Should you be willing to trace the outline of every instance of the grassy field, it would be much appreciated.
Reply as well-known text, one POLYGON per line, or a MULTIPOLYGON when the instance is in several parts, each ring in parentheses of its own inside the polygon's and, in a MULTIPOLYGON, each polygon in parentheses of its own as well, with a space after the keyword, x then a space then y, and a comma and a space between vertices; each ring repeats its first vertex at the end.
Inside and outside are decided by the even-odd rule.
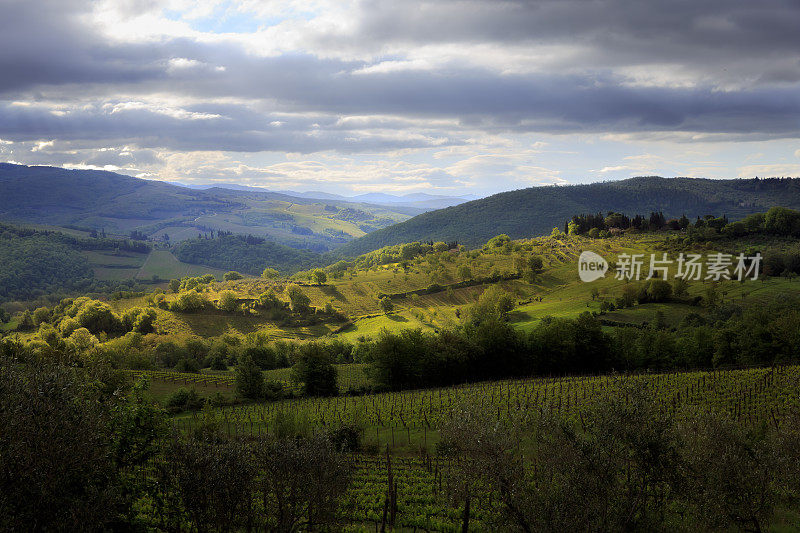
POLYGON ((154 275, 163 280, 176 279, 180 279, 187 276, 197 277, 207 274, 211 274, 220 280, 225 272, 221 270, 199 265, 194 265, 180 262, 169 250, 153 250, 139 268, 135 275, 136 279, 151 279, 154 275))
POLYGON ((102 280, 121 280, 134 278, 148 258, 147 254, 129 252, 99 251, 86 251, 82 252, 87 258, 94 272, 95 277, 102 280))

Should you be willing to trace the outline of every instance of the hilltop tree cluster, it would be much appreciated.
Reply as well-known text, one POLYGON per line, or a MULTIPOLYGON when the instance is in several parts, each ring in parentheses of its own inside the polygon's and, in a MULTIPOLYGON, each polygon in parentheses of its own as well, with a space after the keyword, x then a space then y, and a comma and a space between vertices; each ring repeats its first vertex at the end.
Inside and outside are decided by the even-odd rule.
POLYGON ((605 215, 601 213, 585 215, 574 215, 565 225, 565 233, 573 235, 587 235, 594 238, 610 236, 614 231, 659 231, 663 230, 686 231, 690 236, 711 237, 718 235, 733 237, 742 237, 748 235, 760 234, 790 237, 800 237, 800 212, 782 207, 772 207, 765 213, 752 214, 739 221, 730 222, 725 215, 717 217, 713 215, 698 216, 693 223, 685 215, 676 219, 665 219, 663 212, 653 212, 647 217, 638 214, 632 217, 611 211, 605 215))

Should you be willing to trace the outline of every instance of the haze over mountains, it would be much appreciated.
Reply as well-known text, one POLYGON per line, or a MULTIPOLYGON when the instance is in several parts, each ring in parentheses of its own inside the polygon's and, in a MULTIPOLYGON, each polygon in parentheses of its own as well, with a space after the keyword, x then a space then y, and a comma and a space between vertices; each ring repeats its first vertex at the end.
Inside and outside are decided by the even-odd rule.
POLYGON ((411 193, 403 195, 396 195, 384 193, 367 193, 351 196, 347 196, 321 191, 306 191, 302 192, 290 190, 267 191, 268 189, 224 182, 201 184, 189 184, 181 182, 167 182, 177 186, 200 190, 207 190, 213 188, 257 192, 275 192, 297 198, 327 200, 339 200, 352 202, 411 207, 429 210, 438 209, 455 205, 479 198, 475 195, 450 196, 425 193, 411 193))

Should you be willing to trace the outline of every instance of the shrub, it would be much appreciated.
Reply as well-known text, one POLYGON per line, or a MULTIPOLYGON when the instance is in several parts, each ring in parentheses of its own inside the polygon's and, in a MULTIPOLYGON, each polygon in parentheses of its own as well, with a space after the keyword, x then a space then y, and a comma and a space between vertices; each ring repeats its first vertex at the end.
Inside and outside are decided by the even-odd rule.
POLYGON ((185 410, 194 410, 202 408, 204 401, 197 393, 194 389, 189 390, 185 388, 180 388, 169 396, 166 402, 166 408, 171 412, 179 412, 185 410))
POLYGON ((200 369, 198 362, 194 359, 184 358, 179 360, 175 367, 175 371, 181 372, 198 373, 200 369))
POLYGON ((228 312, 234 312, 238 307, 238 298, 236 293, 232 291, 221 291, 219 298, 218 307, 222 310, 228 312))
POLYGON ((170 305, 170 310, 178 312, 184 312, 188 313, 200 311, 211 307, 211 303, 205 295, 199 293, 195 290, 190 290, 190 291, 183 293, 174 301, 170 305))
POLYGON ((383 296, 379 301, 382 310, 387 314, 391 312, 394 308, 394 305, 390 298, 386 296, 383 296))

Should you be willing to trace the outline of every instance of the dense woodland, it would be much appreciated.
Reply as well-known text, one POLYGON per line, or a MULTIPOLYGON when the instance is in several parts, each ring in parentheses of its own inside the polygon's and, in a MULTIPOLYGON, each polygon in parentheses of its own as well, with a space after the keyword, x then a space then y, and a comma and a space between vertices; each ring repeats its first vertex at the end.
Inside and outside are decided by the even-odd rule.
POLYGON ((667 219, 684 215, 693 218, 713 213, 735 220, 756 212, 763 212, 774 205, 800 209, 800 188, 798 179, 711 180, 680 178, 641 177, 624 180, 586 185, 536 187, 501 193, 479 200, 419 215, 407 221, 371 233, 338 248, 337 252, 344 256, 361 254, 386 246, 416 241, 458 241, 470 247, 478 246, 496 234, 507 234, 513 239, 548 234, 553 227, 560 227, 575 214, 613 211, 628 213, 662 212, 667 219))
POLYGON ((213 238, 200 238, 187 240, 176 246, 174 253, 182 262, 201 264, 227 270, 233 270, 258 275, 267 267, 274 268, 286 274, 320 265, 320 256, 310 251, 293 248, 257 237, 222 233, 213 238))
POLYGON ((93 250, 129 251, 142 253, 151 250, 148 244, 131 240, 119 240, 104 238, 80 238, 53 231, 41 231, 4 224, 0 225, 0 302, 11 300, 34 300, 43 296, 79 292, 110 292, 121 289, 131 289, 134 282, 100 282, 95 279, 87 259, 80 251, 93 250))

